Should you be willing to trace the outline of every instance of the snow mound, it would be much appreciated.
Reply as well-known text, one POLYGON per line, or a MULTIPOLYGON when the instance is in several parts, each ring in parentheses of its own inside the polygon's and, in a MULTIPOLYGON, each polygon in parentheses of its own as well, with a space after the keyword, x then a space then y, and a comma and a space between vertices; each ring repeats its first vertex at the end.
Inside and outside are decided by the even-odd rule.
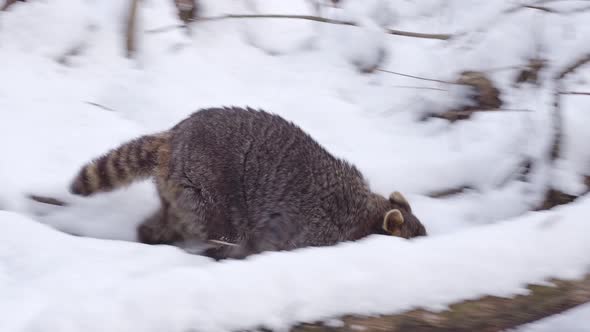
POLYGON ((14 213, 1 212, 0 257, 0 311, 4 313, 0 325, 1 331, 186 331, 192 329, 211 331, 226 331, 264 327, 279 329, 304 321, 316 321, 351 313, 372 315, 406 311, 418 306, 436 310, 454 302, 486 295, 508 296, 523 293, 526 282, 540 282, 551 277, 567 279, 581 277, 588 271, 590 244, 586 236, 590 231, 590 224, 584 219, 590 212, 590 203, 585 199, 577 204, 548 213, 534 213, 518 219, 450 234, 410 241, 384 236, 373 236, 361 241, 330 247, 261 254, 242 261, 227 261, 216 263, 204 257, 189 255, 171 246, 150 246, 135 243, 82 238, 66 235, 14 213))

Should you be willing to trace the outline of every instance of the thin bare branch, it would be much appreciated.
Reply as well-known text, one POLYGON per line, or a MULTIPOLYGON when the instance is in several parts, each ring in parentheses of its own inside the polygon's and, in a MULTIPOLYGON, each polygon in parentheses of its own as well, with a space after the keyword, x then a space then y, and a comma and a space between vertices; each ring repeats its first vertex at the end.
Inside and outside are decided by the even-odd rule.
POLYGON ((466 192, 464 191, 474 190, 473 186, 465 185, 453 188, 438 190, 430 192, 426 194, 428 197, 435 198, 445 198, 450 196, 454 196, 466 192))
POLYGON ((446 84, 458 85, 459 83, 448 81, 436 79, 427 78, 413 75, 406 74, 398 72, 382 69, 375 69, 378 71, 396 75, 420 80, 429 81, 446 84))
POLYGON ((433 118, 437 118, 447 120, 451 122, 468 119, 473 113, 480 113, 484 112, 493 113, 500 113, 500 114, 508 112, 531 112, 531 110, 523 109, 474 109, 464 110, 450 111, 446 111, 442 113, 433 113, 425 114, 420 120, 425 120, 433 118))
POLYGON ((413 32, 391 29, 386 29, 386 32, 393 35, 418 38, 428 39, 447 40, 451 39, 451 38, 455 37, 454 35, 450 34, 443 34, 421 33, 413 32))
POLYGON ((41 203, 57 206, 65 206, 69 205, 65 202, 61 200, 51 197, 42 196, 31 194, 32 195, 28 195, 28 198, 34 201, 41 203))
POLYGON ((574 71, 590 62, 590 52, 588 53, 583 55, 571 64, 570 65, 566 67, 555 76, 555 79, 560 80, 564 78, 571 73, 575 72, 574 71))
POLYGON ((508 8, 508 9, 504 10, 504 14, 512 14, 524 9, 529 9, 538 10, 546 13, 553 14, 566 15, 571 14, 575 14, 583 12, 590 10, 590 6, 583 6, 575 8, 562 9, 547 7, 546 5, 552 2, 557 2, 555 1, 537 1, 527 4, 523 4, 508 8))
POLYGON ((553 162, 559 158, 561 154, 561 147, 563 139, 563 119, 561 107, 561 99, 563 88, 562 80, 569 75, 573 73, 578 69, 586 64, 590 63, 590 52, 585 54, 584 54, 578 58, 555 75, 554 79, 555 83, 555 88, 553 106, 553 112, 552 116, 553 120, 553 139, 550 152, 550 160, 553 162))
POLYGON ((555 13, 554 9, 548 8, 548 7, 532 5, 523 5, 522 8, 534 9, 542 11, 551 13, 555 13))
MULTIPOLYGON (((348 21, 333 19, 310 15, 294 15, 272 14, 227 14, 223 15, 210 17, 200 17, 194 20, 194 22, 198 22, 215 21, 231 19, 254 19, 258 18, 275 19, 292 19, 305 20, 324 23, 341 25, 354 26, 359 27, 357 23, 348 21)), ((405 31, 393 29, 385 29, 386 33, 394 35, 409 37, 426 39, 447 40, 454 36, 451 34, 444 34, 424 33, 405 31)), ((182 26, 180 25, 173 25, 149 30, 146 30, 147 33, 158 33, 168 31, 182 26)))
POLYGON ((137 38, 136 33, 137 27, 137 14, 138 4, 139 0, 131 0, 131 2, 127 20, 125 37, 126 45, 126 54, 128 58, 131 58, 137 50, 137 38))
POLYGON ((144 33, 151 34, 163 33, 174 30, 182 28, 185 28, 186 25, 184 24, 175 24, 173 25, 169 25, 156 28, 148 29, 144 30, 144 33))
POLYGON ((561 91, 563 92, 559 92, 559 94, 564 95, 590 95, 590 92, 586 92, 572 91, 561 91))
POLYGON ((238 245, 233 243, 228 242, 220 240, 208 240, 208 242, 218 245, 221 245, 234 247, 238 247, 238 245))
POLYGON ((397 88, 416 89, 441 91, 446 92, 448 92, 448 90, 446 89, 431 87, 415 86, 408 86, 396 85, 392 85, 388 87, 397 88))
POLYGON ((116 112, 116 110, 105 106, 94 102, 86 101, 84 102, 89 105, 94 106, 107 111, 116 112))
POLYGON ((553 161, 559 159, 561 152, 561 146, 563 138, 563 123, 561 107, 561 94, 557 91, 560 91, 561 83, 558 79, 556 82, 557 87, 553 99, 553 111, 552 115, 553 133, 553 140, 550 153, 550 160, 553 161))
MULTIPOLYGON (((487 112, 494 113, 498 113, 496 112, 501 111, 502 113, 509 112, 532 112, 532 110, 526 109, 504 109, 501 108, 497 109, 478 109, 462 111, 449 111, 439 114, 440 115, 454 115, 459 116, 464 115, 468 115, 472 113, 487 112)), ((431 116, 436 117, 437 115, 436 113, 431 116)))

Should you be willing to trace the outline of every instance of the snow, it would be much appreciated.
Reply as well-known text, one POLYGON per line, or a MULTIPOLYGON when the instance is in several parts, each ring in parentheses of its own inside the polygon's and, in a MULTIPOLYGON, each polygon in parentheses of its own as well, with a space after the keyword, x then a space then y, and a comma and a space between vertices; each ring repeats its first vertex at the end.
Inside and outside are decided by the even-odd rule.
POLYGON ((0 256, 5 273, 0 288, 0 310, 6 314, 0 324, 0 330, 46 331, 105 331, 160 331, 164 329, 179 331, 194 329, 209 331, 228 331, 264 327, 282 329, 301 321, 316 321, 348 313, 373 315, 409 310, 418 306, 437 311, 454 302, 486 295, 508 296, 525 293, 524 285, 531 280, 543 280, 553 276, 569 279, 584 276, 590 263, 590 243, 584 235, 590 233, 590 224, 580 217, 590 213, 590 203, 585 199, 577 204, 548 213, 531 213, 521 218, 430 238, 409 241, 376 235, 354 243, 344 243, 338 246, 257 255, 245 261, 227 261, 219 263, 169 247, 75 237, 58 232, 27 218, 11 212, 0 213, 0 228, 7 230, 0 235, 3 250, 0 256))
MULTIPOLYGON (((526 184, 512 174, 524 157, 542 161, 549 148, 552 85, 549 78, 590 49, 590 10, 566 15, 525 9, 506 14, 513 1, 455 0, 349 2, 344 8, 324 10, 325 16, 357 22, 360 28, 297 20, 225 20, 194 23, 188 35, 178 28, 154 33, 154 29, 178 24, 172 1, 142 0, 139 15, 139 50, 135 59, 124 58, 122 30, 128 2, 39 0, 16 3, 0 15, 0 184, 0 223, 0 306, 2 331, 72 331, 110 328, 117 331, 204 330, 227 330, 261 326, 284 327, 302 320, 322 320, 346 313, 390 313, 418 306, 438 308, 457 300, 487 294, 508 295, 521 292, 525 282, 540 282, 549 277, 574 278, 588 271, 587 216, 590 203, 586 198, 557 211, 526 213, 539 203, 548 184, 571 194, 581 194, 583 177, 588 174, 588 96, 563 96, 565 134, 562 156, 554 168, 537 167, 526 184), (432 236, 415 241, 376 237, 335 247, 260 255, 244 262, 215 263, 168 246, 147 246, 135 243, 135 226, 158 206, 152 183, 139 183, 127 189, 90 198, 78 198, 67 193, 67 185, 81 164, 132 137, 168 128, 199 108, 226 105, 249 106, 275 112, 300 125, 331 152, 358 165, 375 191, 385 195, 396 189, 404 193, 432 236), (379 72, 364 75, 356 69, 378 63, 383 69, 449 81, 465 69, 487 70, 501 91, 505 109, 524 109, 532 112, 492 112, 473 116, 472 120, 449 124, 444 120, 417 121, 424 113, 437 112, 462 104, 465 91, 452 86, 379 72), (548 60, 548 70, 541 73, 542 86, 512 87, 516 67, 537 54, 548 60), (467 33, 450 42, 379 34, 378 27, 386 25, 394 29, 428 33, 467 33), (26 200, 27 193, 55 196, 71 203, 67 208, 49 207, 26 200), (462 186, 474 188, 449 199, 427 198, 426 193, 462 186), (395 251, 389 258, 374 254, 395 251), (74 238, 57 230, 83 236, 74 238), (79 54, 66 55, 75 47, 79 54)), ((254 1, 202 0, 203 15, 268 13, 314 15, 308 1, 258 0, 254 1)), ((564 80, 568 91, 588 91, 588 65, 564 80)), ((583 0, 545 4, 561 11, 584 6, 583 0)))
POLYGON ((590 324, 588 324, 590 317, 590 305, 586 304, 567 311, 563 313, 526 325, 514 330, 514 332, 548 332, 557 331, 580 332, 585 332, 590 331, 590 324))

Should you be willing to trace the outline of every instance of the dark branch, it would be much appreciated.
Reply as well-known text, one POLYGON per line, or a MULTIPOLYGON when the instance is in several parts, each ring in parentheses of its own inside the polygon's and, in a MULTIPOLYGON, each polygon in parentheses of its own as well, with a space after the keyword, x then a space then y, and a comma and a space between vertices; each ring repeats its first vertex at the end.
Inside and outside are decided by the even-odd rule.
POLYGON ((97 107, 104 110, 112 112, 116 112, 116 110, 105 106, 94 102, 86 101, 85 103, 89 105, 97 107))
POLYGON ((464 191, 475 190, 472 186, 466 185, 458 187, 434 191, 427 194, 428 197, 435 198, 445 198, 450 196, 454 196, 466 192, 464 191))
POLYGON ((400 76, 416 79, 427 81, 437 82, 438 83, 449 84, 458 85, 459 83, 442 80, 422 77, 402 73, 383 69, 377 69, 377 71, 383 72, 400 76))
POLYGON ((523 5, 522 8, 534 9, 551 13, 555 13, 555 10, 547 7, 542 6, 530 5, 523 5))
POLYGON ((590 95, 590 92, 586 92, 570 91, 562 91, 558 93, 562 95, 590 95))
POLYGON ((558 73, 555 78, 558 80, 560 80, 564 78, 568 75, 572 73, 580 67, 590 62, 590 53, 587 53, 571 64, 558 73))
POLYGON ((397 88, 413 89, 424 90, 431 90, 447 92, 449 91, 446 89, 432 87, 418 86, 409 86, 395 85, 391 85, 388 87, 397 88))
POLYGON ((554 127, 553 140, 550 152, 550 160, 553 161, 559 159, 561 152, 561 146, 563 138, 563 119, 561 107, 562 85, 562 80, 569 75, 573 73, 578 69, 586 64, 590 63, 590 52, 580 57, 555 75, 554 82, 555 80, 555 88, 553 106, 553 125, 554 127))
POLYGON ((30 194, 32 195, 28 195, 28 198, 34 201, 46 204, 58 206, 65 206, 69 205, 65 202, 55 198, 43 196, 36 195, 30 194))
MULTIPOLYGON (((207 17, 200 17, 192 21, 194 22, 211 21, 215 21, 231 19, 253 19, 257 18, 278 19, 292 19, 305 20, 323 23, 352 26, 358 26, 358 23, 342 20, 332 19, 309 15, 293 15, 271 14, 226 14, 226 15, 207 17)), ((447 40, 454 36, 449 34, 443 34, 423 33, 413 32, 391 29, 385 29, 385 32, 389 34, 401 36, 428 39, 447 40)), ((164 32, 181 27, 182 25, 175 25, 148 30, 145 32, 152 33, 164 32)))
POLYGON ((126 45, 126 55, 130 59, 137 50, 136 30, 137 22, 137 14, 138 4, 139 0, 131 0, 131 2, 126 24, 126 33, 125 37, 126 45))
POLYGON ((590 6, 583 6, 575 8, 563 9, 558 9, 545 6, 552 1, 537 1, 532 3, 519 5, 509 8, 503 12, 507 14, 511 14, 519 11, 525 9, 529 9, 538 10, 546 13, 553 14, 566 15, 571 14, 575 14, 583 12, 590 10, 590 6))

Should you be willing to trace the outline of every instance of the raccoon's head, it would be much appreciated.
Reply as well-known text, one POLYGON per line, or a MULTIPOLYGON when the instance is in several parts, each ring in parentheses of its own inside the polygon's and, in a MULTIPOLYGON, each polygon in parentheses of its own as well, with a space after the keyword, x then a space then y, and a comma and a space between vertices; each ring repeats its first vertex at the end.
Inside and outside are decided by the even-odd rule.
POLYGON ((391 194, 388 200, 389 208, 384 215, 381 227, 381 231, 385 234, 406 238, 406 239, 421 236, 426 236, 427 234, 426 229, 416 216, 412 212, 412 210, 408 202, 402 194, 396 191, 391 194))

